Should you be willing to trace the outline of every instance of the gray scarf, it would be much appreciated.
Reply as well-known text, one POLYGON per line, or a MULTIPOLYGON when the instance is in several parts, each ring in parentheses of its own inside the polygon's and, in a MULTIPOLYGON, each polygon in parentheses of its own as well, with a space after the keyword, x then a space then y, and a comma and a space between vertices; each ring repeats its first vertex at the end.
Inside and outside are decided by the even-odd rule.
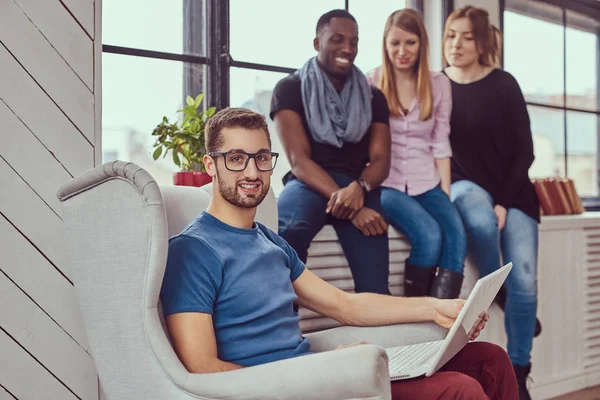
POLYGON ((316 57, 309 59, 303 67, 296 72, 301 80, 301 90, 304 109, 307 121, 313 138, 318 142, 341 148, 346 143, 358 143, 368 131, 372 120, 372 90, 365 76, 355 65, 347 78, 342 91, 338 93, 326 75, 318 66, 316 57))

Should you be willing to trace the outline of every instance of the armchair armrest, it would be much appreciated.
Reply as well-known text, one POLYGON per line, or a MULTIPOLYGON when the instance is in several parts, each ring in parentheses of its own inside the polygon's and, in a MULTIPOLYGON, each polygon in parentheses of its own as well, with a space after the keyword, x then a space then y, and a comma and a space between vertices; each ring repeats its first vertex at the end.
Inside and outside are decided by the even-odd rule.
POLYGON ((222 373, 198 374, 189 374, 183 389, 193 395, 213 399, 254 399, 259 400, 326 399, 331 400, 354 399, 389 400, 391 396, 386 352, 381 347, 370 345, 363 345, 340 350, 308 355, 222 373))
POLYGON ((361 341, 366 341, 386 348, 438 340, 444 339, 447 333, 447 330, 432 322, 424 323, 411 323, 371 327, 364 327, 344 326, 305 335, 311 341, 311 352, 318 352, 330 350, 341 344, 348 344, 361 341))

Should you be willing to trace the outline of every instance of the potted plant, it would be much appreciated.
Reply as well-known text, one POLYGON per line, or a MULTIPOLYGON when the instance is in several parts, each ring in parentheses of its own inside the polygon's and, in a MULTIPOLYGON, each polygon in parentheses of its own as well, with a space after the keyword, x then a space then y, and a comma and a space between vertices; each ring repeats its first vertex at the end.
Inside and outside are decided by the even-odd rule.
POLYGON ((170 151, 172 160, 182 170, 174 175, 174 185, 201 186, 210 182, 212 178, 206 173, 202 158, 206 154, 205 143, 205 126, 207 121, 215 112, 215 107, 211 107, 204 111, 197 113, 204 96, 200 94, 194 98, 186 96, 186 106, 177 112, 185 115, 180 125, 176 122, 171 123, 165 115, 160 124, 153 130, 152 135, 157 137, 154 146, 153 159, 157 160, 160 156, 166 157, 170 151))

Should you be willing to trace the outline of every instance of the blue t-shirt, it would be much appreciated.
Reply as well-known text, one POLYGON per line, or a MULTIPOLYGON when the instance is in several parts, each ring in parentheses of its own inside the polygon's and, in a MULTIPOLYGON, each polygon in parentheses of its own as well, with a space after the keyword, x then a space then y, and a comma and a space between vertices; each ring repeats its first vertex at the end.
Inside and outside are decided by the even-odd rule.
POLYGON ((299 325, 299 316, 293 309, 293 302, 298 300, 291 283, 301 275, 305 267, 293 249, 282 238, 257 222, 252 229, 241 229, 226 224, 206 212, 202 212, 182 233, 170 239, 167 265, 161 291, 161 300, 165 316, 183 312, 197 312, 211 314, 216 338, 219 359, 244 366, 256 365, 288 358, 309 353, 310 343, 302 334, 299 325))

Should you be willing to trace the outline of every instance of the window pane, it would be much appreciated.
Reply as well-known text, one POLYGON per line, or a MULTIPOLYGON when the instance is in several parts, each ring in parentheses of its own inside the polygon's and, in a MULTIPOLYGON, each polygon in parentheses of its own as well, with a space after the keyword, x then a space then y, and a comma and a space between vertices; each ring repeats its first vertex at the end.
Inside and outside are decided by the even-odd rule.
POLYGON ((283 188, 282 179, 285 174, 290 171, 290 165, 283 149, 281 145, 273 122, 269 117, 272 92, 274 87, 278 81, 287 76, 285 73, 281 73, 239 68, 230 68, 230 103, 232 107, 245 107, 264 115, 267 121, 271 135, 272 145, 272 151, 281 153, 271 179, 271 185, 276 195, 280 193, 283 188))
POLYGON ((528 106, 528 111, 530 116, 534 147, 535 160, 529 171, 530 178, 540 178, 556 176, 564 176, 565 172, 564 163, 564 153, 565 149, 564 140, 564 114, 562 110, 556 110, 542 107, 528 106))
POLYGON ((349 11, 357 20, 359 28, 359 51, 355 63, 361 70, 365 73, 382 64, 382 51, 383 33, 386 20, 392 12, 405 7, 405 0, 379 0, 375 8, 370 1, 360 0, 349 0, 349 11))
MULTIPOLYGON (((527 101, 563 106, 564 79, 564 47, 563 26, 558 24, 526 16, 509 11, 504 11, 504 66, 507 71, 514 75, 519 83, 527 101)), ((558 7, 556 12, 562 12, 558 7)))
POLYGON ((597 139, 600 132, 598 127, 600 122, 595 114, 567 111, 567 129, 568 135, 567 148, 568 154, 567 158, 568 176, 574 180, 576 188, 580 196, 598 196, 598 163, 597 159, 598 145, 597 139))
POLYGON ((231 53, 233 60, 297 68, 301 67, 309 58, 316 55, 313 45, 317 21, 321 15, 333 9, 343 9, 345 5, 344 0, 306 0, 302 1, 282 0, 230 0, 230 33, 231 53), (257 21, 255 15, 263 16, 263 20, 257 21))
MULTIPOLYGON (((184 101, 184 72, 195 87, 201 87, 204 80, 204 66, 172 61, 127 56, 103 53, 103 86, 102 145, 105 162, 116 159, 133 162, 145 169, 161 184, 172 184, 172 173, 179 170, 170 157, 154 161, 152 157, 152 145, 154 141, 151 133, 163 116, 167 116, 172 122, 177 120, 176 111, 182 108, 184 101)), ((194 96, 199 93, 189 93, 194 96)))
POLYGON ((104 44, 160 51, 180 54, 184 53, 206 55, 206 10, 205 6, 206 0, 102 0, 102 39, 104 44))
POLYGON ((573 12, 567 11, 567 28, 566 32, 567 50, 566 64, 567 68, 566 86, 567 90, 567 106, 581 109, 600 110, 598 102, 598 71, 599 67, 598 62, 598 29, 600 29, 600 22, 573 12))

